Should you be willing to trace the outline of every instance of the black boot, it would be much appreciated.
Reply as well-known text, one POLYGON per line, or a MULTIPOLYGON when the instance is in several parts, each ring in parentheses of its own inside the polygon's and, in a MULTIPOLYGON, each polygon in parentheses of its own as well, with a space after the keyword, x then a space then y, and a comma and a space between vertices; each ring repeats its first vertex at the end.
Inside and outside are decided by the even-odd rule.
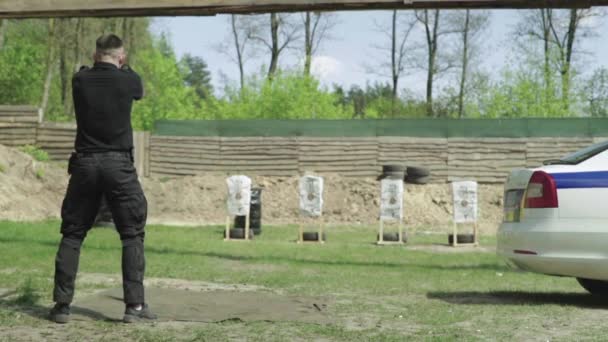
POLYGON ((70 308, 69 304, 61 303, 56 303, 54 307, 50 310, 50 319, 55 322, 58 323, 63 324, 68 322, 70 318, 70 308))
POLYGON ((127 305, 123 319, 123 323, 133 323, 141 321, 152 320, 157 320, 157 315, 152 312, 147 304, 143 304, 140 310, 136 310, 136 306, 132 305, 127 305))

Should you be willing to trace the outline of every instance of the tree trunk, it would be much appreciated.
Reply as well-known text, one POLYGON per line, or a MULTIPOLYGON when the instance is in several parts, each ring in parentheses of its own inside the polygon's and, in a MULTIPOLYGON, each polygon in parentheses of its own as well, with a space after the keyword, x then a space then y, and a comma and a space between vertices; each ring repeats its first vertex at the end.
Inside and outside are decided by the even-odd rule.
POLYGON ((76 25, 76 45, 74 51, 74 72, 77 72, 82 65, 83 55, 82 49, 83 50, 84 31, 85 23, 85 18, 78 18, 76 25))
POLYGON ((277 13, 271 13, 270 17, 271 23, 271 35, 272 41, 271 56, 271 60, 268 73, 268 79, 272 80, 276 72, 278 66, 279 48, 278 34, 279 28, 279 19, 277 13))
POLYGON ((547 105, 550 100, 552 92, 551 72, 550 65, 550 36, 551 32, 552 10, 550 9, 541 9, 542 22, 543 28, 544 52, 544 72, 545 94, 545 102, 547 105))
POLYGON ((433 87, 435 72, 436 56, 438 43, 437 39, 438 35, 440 12, 439 10, 434 10, 434 21, 432 31, 429 26, 428 15, 428 10, 424 10, 425 22, 425 30, 427 39, 428 51, 428 62, 427 79, 426 98, 427 116, 432 117, 434 116, 433 103, 433 87))
POLYGON ((4 19, 0 19, 0 50, 2 50, 4 46, 4 41, 6 29, 8 21, 9 20, 4 19))
POLYGON ((311 73, 312 51, 313 47, 313 43, 311 33, 311 13, 306 11, 305 26, 305 58, 304 71, 304 75, 308 77, 311 73))
POLYGON ((69 69, 68 64, 66 53, 66 48, 60 48, 59 63, 59 68, 60 68, 59 72, 61 87, 61 100, 65 114, 69 111, 68 89, 68 73, 71 72, 67 70, 69 69))
POLYGON ((464 98, 465 94, 466 80, 468 69, 469 56, 468 55, 469 28, 470 22, 470 10, 467 9, 466 12, 465 22, 463 30, 463 46, 462 65, 460 85, 458 105, 458 117, 461 118, 464 116, 464 98))
POLYGON ((43 92, 43 97, 41 103, 42 119, 44 119, 48 105, 49 98, 50 94, 50 90, 52 83, 52 79, 54 70, 55 62, 55 51, 54 47, 55 41, 55 19, 51 18, 48 22, 48 35, 47 52, 46 75, 43 92))
POLYGON ((129 23, 132 19, 131 18, 127 18, 125 17, 122 22, 121 33, 121 37, 123 41, 123 45, 126 51, 130 51, 129 50, 131 42, 130 38, 131 38, 128 33, 129 29, 129 23))
POLYGON ((565 60, 563 64, 561 72, 562 78, 562 99, 566 114, 569 110, 569 99, 571 75, 570 71, 571 67, 571 63, 573 51, 574 42, 576 37, 576 32, 578 24, 578 10, 574 9, 570 9, 570 19, 568 28, 566 49, 565 60))
POLYGON ((244 86, 244 66, 242 53, 241 49, 240 40, 238 33, 236 22, 236 15, 232 14, 231 17, 231 23, 233 36, 235 44, 235 49, 237 53, 237 60, 239 69, 240 83, 240 89, 242 93, 244 86))
POLYGON ((391 59, 392 81, 392 86, 391 109, 391 117, 395 118, 395 110, 397 94, 398 87, 399 73, 396 54, 397 54, 396 47, 396 38, 397 14, 397 10, 393 10, 392 22, 391 43, 391 59))

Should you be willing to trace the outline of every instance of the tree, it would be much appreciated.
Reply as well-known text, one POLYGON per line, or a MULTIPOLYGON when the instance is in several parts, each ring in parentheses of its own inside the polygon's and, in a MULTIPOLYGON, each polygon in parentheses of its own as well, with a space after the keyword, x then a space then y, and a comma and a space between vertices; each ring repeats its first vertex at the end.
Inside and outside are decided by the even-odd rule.
POLYGON ((200 99, 208 99, 213 93, 213 88, 211 82, 211 74, 205 61, 200 57, 196 56, 192 56, 189 54, 185 54, 180 61, 180 68, 184 76, 183 76, 185 84, 193 88, 200 99))
POLYGON ((399 80, 405 73, 411 48, 407 44, 409 38, 416 24, 416 18, 409 16, 400 16, 398 10, 392 10, 391 21, 390 26, 376 23, 377 30, 385 35, 388 44, 373 46, 385 55, 381 57, 384 61, 378 66, 367 66, 367 71, 385 77, 390 77, 392 86, 390 95, 391 103, 390 113, 392 118, 396 116, 396 103, 398 99, 398 94, 399 80))
POLYGON ((580 35, 584 36, 591 32, 585 27, 581 27, 581 24, 593 17, 599 16, 600 13, 591 9, 570 9, 568 13, 564 13, 566 20, 552 20, 550 23, 551 30, 553 37, 553 42, 557 48, 558 52, 557 64, 559 68, 559 72, 561 77, 562 89, 562 100, 565 110, 569 111, 569 100, 571 84, 571 77, 572 59, 574 51, 574 45, 577 38, 580 35), (579 29, 584 31, 579 34, 579 29))
POLYGON ((0 19, 0 51, 3 49, 5 36, 6 28, 8 25, 8 21, 4 19, 0 19))
POLYGON ((331 14, 318 12, 310 13, 312 12, 306 12, 303 19, 305 35, 304 44, 304 76, 310 76, 311 72, 312 58, 322 43, 324 39, 329 38, 328 32, 334 27, 336 23, 333 16, 331 14))
POLYGON ((552 90, 551 51, 551 42, 552 38, 551 31, 551 23, 553 20, 553 9, 541 9, 522 12, 522 18, 516 27, 515 32, 516 38, 527 38, 520 45, 520 49, 525 53, 530 54, 535 53, 529 49, 529 40, 536 40, 542 42, 543 46, 542 50, 543 56, 543 74, 545 89, 545 101, 547 102, 552 96, 552 90))
POLYGON ((252 17, 252 20, 249 22, 248 37, 267 48, 270 54, 270 62, 267 77, 270 81, 276 73, 278 68, 279 60, 280 55, 288 48, 297 42, 301 37, 300 27, 292 22, 290 14, 278 13, 272 13, 267 17, 265 15, 252 17), (264 21, 264 17, 269 18, 269 22, 264 21), (269 28, 269 32, 265 31, 269 28))
POLYGON ((47 50, 46 73, 46 78, 44 84, 43 96, 41 102, 41 108, 43 119, 46 112, 49 100, 50 93, 54 71, 56 65, 55 48, 55 32, 56 30, 55 19, 51 18, 48 21, 48 37, 47 50))
MULTIPOLYGON (((521 45, 525 46, 531 41, 540 41, 543 45, 543 74, 545 89, 545 103, 550 103, 556 92, 561 92, 562 110, 567 112, 570 107, 570 98, 574 57, 578 51, 576 47, 582 39, 594 36, 594 28, 591 20, 604 15, 602 11, 595 9, 571 9, 567 10, 543 9, 525 13, 519 23, 515 33, 520 38, 525 38, 521 45), (560 90, 554 89, 553 78, 557 72, 561 85, 560 90)), ((524 52, 533 55, 535 51, 525 47, 524 52)))
POLYGON ((249 35, 250 31, 250 24, 247 16, 236 15, 232 14, 229 19, 230 25, 230 30, 229 37, 215 47, 216 50, 230 58, 237 66, 239 70, 239 77, 240 89, 245 88, 245 66, 248 60, 256 55, 251 47, 251 40, 249 35))
POLYGON ((177 60, 172 50, 168 51, 169 42, 166 37, 155 40, 152 47, 139 50, 138 57, 137 71, 142 77, 144 84, 146 95, 143 101, 138 101, 134 104, 132 118, 134 128, 141 130, 150 130, 157 119, 187 119, 204 118, 205 111, 197 109, 198 97, 193 88, 185 86, 183 76, 179 69, 177 60))
POLYGON ((608 117, 608 69, 604 67, 595 70, 592 76, 584 83, 585 85, 582 90, 582 95, 586 103, 585 111, 592 117, 608 117))
POLYGON ((454 31, 461 35, 457 49, 457 54, 460 58, 459 72, 458 99, 458 117, 461 118, 464 116, 465 104, 465 99, 467 90, 469 74, 474 67, 474 63, 479 56, 479 44, 478 40, 483 32, 487 29, 489 22, 490 16, 488 12, 472 12, 468 9, 463 12, 459 12, 450 17, 454 31))
POLYGON ((441 74, 450 69, 453 65, 450 59, 439 58, 440 37, 453 33, 453 32, 445 28, 441 23, 441 10, 415 10, 416 19, 423 26, 426 48, 425 65, 421 67, 427 71, 426 94, 427 112, 427 116, 431 117, 434 116, 433 105, 433 94, 434 80, 441 74))

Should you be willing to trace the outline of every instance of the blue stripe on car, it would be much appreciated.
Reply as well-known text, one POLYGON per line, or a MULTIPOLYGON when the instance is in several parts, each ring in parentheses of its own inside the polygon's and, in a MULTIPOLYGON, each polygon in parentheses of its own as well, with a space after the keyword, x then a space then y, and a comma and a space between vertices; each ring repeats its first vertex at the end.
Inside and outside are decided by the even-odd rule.
POLYGON ((555 181, 558 189, 590 188, 608 188, 608 171, 595 171, 591 172, 585 172, 563 173, 552 173, 551 175, 555 181))

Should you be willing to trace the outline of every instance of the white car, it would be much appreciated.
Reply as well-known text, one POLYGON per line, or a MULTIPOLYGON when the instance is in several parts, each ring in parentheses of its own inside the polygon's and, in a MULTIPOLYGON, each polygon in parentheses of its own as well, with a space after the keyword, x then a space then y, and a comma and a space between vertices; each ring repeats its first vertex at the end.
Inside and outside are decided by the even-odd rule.
POLYGON ((602 142, 576 152, 561 159, 546 161, 544 166, 534 169, 522 169, 511 171, 505 186, 504 209, 504 220, 498 231, 498 254, 504 257, 514 266, 524 270, 551 275, 576 277, 581 285, 593 294, 608 295, 608 142, 602 142))

